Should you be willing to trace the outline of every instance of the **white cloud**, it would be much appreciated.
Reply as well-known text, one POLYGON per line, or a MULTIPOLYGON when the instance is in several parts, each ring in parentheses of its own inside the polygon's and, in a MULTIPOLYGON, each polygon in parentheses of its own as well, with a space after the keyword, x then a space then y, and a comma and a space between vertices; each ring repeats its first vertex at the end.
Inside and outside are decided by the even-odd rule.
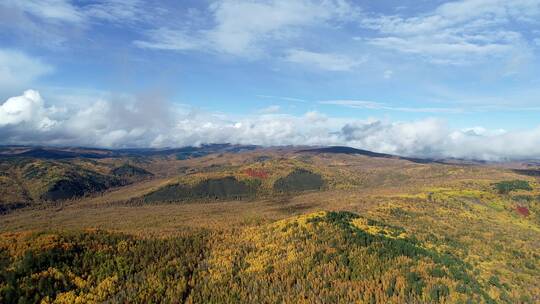
POLYGON ((288 51, 286 55, 285 60, 295 63, 302 64, 324 70, 329 71, 349 71, 357 67, 363 63, 365 59, 360 60, 356 60, 343 55, 326 53, 320 53, 314 52, 298 49, 294 49, 288 51))
POLYGON ((478 133, 469 129, 458 131, 451 130, 442 120, 431 119, 409 122, 386 123, 379 121, 368 123, 353 123, 345 125, 339 134, 347 145, 393 154, 435 158, 446 157, 487 160, 522 159, 537 159, 540 152, 540 127, 531 130, 518 132, 507 132, 500 130, 486 130, 478 127, 474 128, 478 133))
POLYGON ((80 104, 76 107, 60 109, 47 105, 36 91, 28 90, 23 95, 10 98, 0 105, 0 143, 5 144, 46 144, 112 147, 157 147, 195 145, 203 143, 229 143, 271 145, 345 145, 379 152, 422 157, 451 157, 496 160, 508 158, 537 158, 540 153, 540 127, 531 130, 516 132, 500 130, 490 130, 477 126, 461 130, 452 130, 442 120, 430 119, 406 122, 390 122, 372 119, 368 120, 333 118, 314 111, 299 116, 280 114, 260 114, 236 118, 204 112, 195 109, 183 108, 167 103, 157 95, 142 96, 124 101, 99 99, 89 104, 80 104))
POLYGON ((297 36, 299 32, 309 27, 319 27, 353 17, 356 10, 344 0, 307 0, 289 1, 271 0, 267 1, 259 0, 249 1, 241 0, 220 0, 211 4, 208 10, 210 14, 214 25, 206 29, 197 28, 189 31, 185 28, 174 29, 164 28, 147 32, 148 39, 135 42, 137 46, 148 48, 183 51, 189 49, 195 49, 251 57, 260 56, 269 42, 281 41, 290 39, 297 36))
POLYGON ((22 126, 31 130, 44 131, 51 129, 57 122, 47 116, 54 111, 53 107, 49 109, 45 108, 43 100, 38 92, 33 90, 26 90, 22 96, 11 97, 4 103, 0 107, 0 127, 13 126, 22 126))
POLYGON ((411 17, 389 16, 381 16, 362 19, 362 25, 378 32, 378 37, 372 38, 357 38, 378 47, 416 55, 424 58, 433 63, 459 65, 469 64, 493 58, 506 58, 510 60, 517 57, 522 58, 529 56, 530 52, 527 40, 518 30, 511 30, 512 22, 521 23, 536 22, 540 16, 540 2, 536 0, 518 0, 514 1, 494 0, 462 0, 443 4, 428 14, 411 17))
POLYGON ((215 3, 211 8, 214 14, 217 25, 207 36, 216 43, 217 47, 228 53, 236 54, 245 52, 249 52, 258 48, 257 44, 266 39, 280 39, 290 36, 295 28, 312 25, 329 21, 333 18, 338 18, 347 15, 352 11, 346 1, 312 1, 308 0, 292 1, 247 1, 226 0, 215 3))
POLYGON ((324 123, 328 121, 330 119, 325 115, 316 111, 310 111, 306 113, 305 113, 304 117, 306 118, 308 122, 313 123, 324 123))
POLYGON ((474 127, 462 129, 459 133, 463 133, 468 135, 483 136, 493 136, 502 135, 508 132, 503 129, 489 130, 483 127, 479 126, 474 127))
POLYGON ((362 147, 371 150, 393 154, 406 155, 420 155, 428 157, 432 157, 438 155, 443 152, 447 153, 450 151, 444 151, 444 143, 447 130, 442 122, 434 119, 428 119, 414 122, 409 122, 385 123, 381 121, 377 121, 365 123, 360 123, 354 122, 346 124, 340 131, 339 136, 349 145, 356 147, 362 147))
POLYGON ((36 79, 53 71, 52 66, 43 62, 42 60, 29 56, 19 51, 3 49, 0 49, 0 94, 7 91, 19 90, 22 88, 33 84, 36 79))

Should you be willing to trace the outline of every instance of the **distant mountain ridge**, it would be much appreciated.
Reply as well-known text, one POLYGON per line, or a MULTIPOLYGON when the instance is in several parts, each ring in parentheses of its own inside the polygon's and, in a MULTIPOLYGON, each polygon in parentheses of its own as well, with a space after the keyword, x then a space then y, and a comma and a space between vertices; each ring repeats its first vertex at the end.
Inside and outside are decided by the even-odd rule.
POLYGON ((79 147, 57 147, 35 146, 0 146, 0 158, 20 157, 47 159, 91 158, 98 159, 120 157, 141 157, 164 156, 175 155, 180 158, 185 157, 189 158, 203 156, 214 153, 234 153, 253 150, 259 146, 251 145, 213 144, 206 144, 199 147, 192 147, 192 146, 177 148, 134 148, 112 149, 91 148, 79 147))
POLYGON ((345 146, 284 146, 266 147, 255 145, 244 145, 224 143, 225 144, 204 144, 200 146, 195 146, 156 148, 126 148, 114 149, 83 147, 26 146, 24 145, 0 145, 0 159, 5 158, 19 157, 43 159, 56 160, 79 158, 101 159, 105 158, 174 156, 180 160, 201 157, 211 154, 218 153, 236 153, 256 150, 257 149, 273 149, 286 150, 298 153, 322 153, 356 155, 379 158, 398 159, 419 163, 462 164, 462 165, 473 164, 498 163, 507 164, 521 168, 528 167, 540 167, 540 161, 523 159, 524 160, 515 160, 487 161, 475 159, 449 158, 411 157, 376 152, 345 146))
POLYGON ((381 153, 374 152, 345 146, 332 146, 330 147, 326 147, 310 149, 306 149, 298 151, 298 153, 322 153, 339 154, 358 155, 362 155, 370 157, 380 158, 399 159, 411 161, 417 163, 439 163, 440 161, 434 159, 426 158, 419 158, 403 157, 389 154, 381 153))
MULTIPOLYGON (((180 159, 183 157, 199 157, 214 153, 235 153, 254 150, 263 147, 255 145, 212 144, 206 144, 198 147, 194 146, 190 146, 175 148, 132 148, 110 149, 79 147, 58 147, 36 146, 0 146, 0 158, 4 157, 24 157, 46 159, 92 158, 99 159, 103 158, 124 157, 146 157, 175 155, 180 159)), ((331 146, 327 147, 320 147, 310 148, 304 147, 296 153, 327 153, 338 154, 361 155, 370 157, 387 158, 396 158, 400 159, 413 160, 417 162, 430 162, 434 161, 433 159, 411 158, 382 153, 380 153, 344 146, 331 146)), ((295 150, 296 146, 286 147, 295 150)))
POLYGON ((380 153, 344 146, 331 146, 329 147, 317 148, 311 149, 307 149, 298 151, 299 153, 303 153, 307 152, 312 153, 323 153, 344 154, 352 154, 363 155, 372 157, 376 157, 391 158, 396 157, 389 154, 380 153))

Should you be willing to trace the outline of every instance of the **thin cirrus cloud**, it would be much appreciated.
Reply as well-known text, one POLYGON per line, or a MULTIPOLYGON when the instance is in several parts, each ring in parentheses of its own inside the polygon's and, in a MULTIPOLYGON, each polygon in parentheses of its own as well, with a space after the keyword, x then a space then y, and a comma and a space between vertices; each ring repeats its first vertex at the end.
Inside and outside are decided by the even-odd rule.
POLYGON ((53 49, 63 48, 69 46, 69 41, 76 37, 84 37, 93 26, 105 23, 124 26, 130 26, 135 24, 150 23, 154 19, 159 17, 159 9, 140 0, 101 0, 90 2, 78 2, 67 0, 6 0, 0 2, 0 27, 5 27, 14 35, 19 35, 23 41, 31 41, 37 45, 53 49))
POLYGON ((146 36, 151 37, 151 40, 136 40, 132 43, 136 46, 141 48, 150 49, 177 51, 194 50, 201 49, 209 44, 202 39, 190 36, 189 34, 182 30, 173 30, 165 27, 157 29, 149 30, 146 32, 146 36))
POLYGON ((443 120, 435 119, 425 119, 407 122, 389 122, 375 119, 365 120, 330 117, 313 111, 298 116, 286 114, 263 113, 237 118, 205 112, 196 109, 182 108, 154 96, 140 97, 124 102, 100 99, 88 104, 63 109, 47 104, 38 91, 28 90, 21 95, 10 98, 0 105, 0 141, 5 144, 40 144, 73 145, 108 147, 159 147, 193 145, 205 143, 228 143, 270 145, 344 145, 381 152, 408 156, 469 158, 491 160, 533 158, 540 153, 540 128, 516 132, 507 132, 503 130, 489 130, 479 127, 456 130, 450 129, 443 120), (145 98, 152 98, 153 104, 148 103, 145 98))
POLYGON ((141 0, 106 0, 104 1, 100 1, 88 5, 83 8, 83 14, 89 19, 93 19, 102 20, 114 23, 139 23, 144 21, 151 22, 154 18, 158 17, 155 9, 160 6, 154 5, 150 5, 141 0))
POLYGON ((166 26, 146 31, 147 40, 135 40, 135 45, 145 48, 182 51, 189 50, 210 51, 245 57, 256 57, 270 48, 272 43, 294 39, 304 30, 315 27, 323 27, 331 24, 338 20, 352 19, 355 14, 356 9, 346 1, 338 0, 324 1, 312 0, 290 1, 245 1, 224 0, 213 3, 208 7, 207 12, 214 26, 207 28, 189 28, 189 26, 173 29, 166 26))
POLYGON ((33 57, 21 51, 0 48, 0 94, 4 94, 6 92, 10 92, 14 90, 19 90, 32 84, 37 79, 54 71, 54 67, 38 58, 33 57))
MULTIPOLYGON (((88 28, 96 23, 107 22, 124 26, 139 24, 133 29, 141 37, 133 41, 134 46, 146 49, 177 51, 191 51, 218 53, 253 59, 271 55, 295 63, 299 63, 329 71, 352 71, 356 65, 364 61, 365 56, 347 56, 334 52, 314 52, 300 47, 305 38, 322 29, 330 30, 343 29, 350 35, 350 43, 340 42, 348 53, 357 53, 356 39, 364 49, 368 46, 378 49, 389 50, 420 57, 431 63, 449 65, 466 65, 498 59, 512 61, 514 65, 522 65, 530 59, 536 42, 535 38, 528 38, 518 25, 533 24, 540 16, 540 3, 536 0, 505 1, 465 0, 444 3, 431 11, 411 16, 365 12, 357 3, 345 0, 255 1, 222 0, 213 2, 198 10, 198 21, 191 15, 182 15, 182 21, 173 21, 158 4, 155 8, 141 0, 104 0, 80 4, 69 0, 23 1, 8 0, 0 4, 2 11, 12 11, 11 15, 19 17, 5 23, 15 23, 17 30, 26 29, 26 33, 51 37, 42 41, 59 44, 65 43, 64 33, 67 24, 88 28)), ((326 41, 332 41, 331 37, 319 37, 326 41)))
POLYGON ((365 12, 356 4, 344 0, 326 1, 307 0, 299 1, 246 1, 222 0, 212 4, 204 11, 211 27, 191 27, 189 22, 180 27, 161 26, 146 31, 147 39, 135 40, 135 45, 143 48, 184 51, 191 50, 222 53, 244 57, 254 58, 277 49, 279 55, 284 53, 289 62, 309 63, 313 66, 328 70, 350 71, 358 63, 364 61, 363 57, 349 58, 341 54, 308 51, 295 46, 295 42, 302 41, 301 37, 317 29, 344 28, 351 36, 351 43, 345 43, 345 49, 357 51, 353 41, 359 41, 364 47, 371 46, 377 49, 390 50, 423 58, 430 63, 449 65, 467 65, 497 59, 504 59, 522 63, 531 58, 531 46, 535 45, 534 37, 529 40, 518 25, 534 23, 540 16, 539 2, 535 0, 502 1, 464 0, 445 3, 430 12, 409 16, 365 12), (336 63, 330 66, 329 61, 336 63))
POLYGON ((27 0, 23 1, 13 0, 8 0, 2 3, 1 8, 7 9, 18 10, 22 12, 52 23, 66 22, 67 23, 78 23, 84 21, 84 14, 74 5, 70 1, 62 0, 27 0))
POLYGON ((479 0, 462 0, 442 4, 433 11, 423 15, 409 17, 382 15, 377 15, 366 18, 361 21, 361 25, 377 32, 377 36, 367 38, 358 36, 356 39, 380 48, 405 53, 417 55, 424 58, 433 63, 457 65, 470 64, 490 58, 512 58, 529 56, 530 43, 514 24, 528 24, 535 23, 540 16, 540 2, 535 0, 523 0, 509 1, 495 0, 491 1, 479 0))
POLYGON ((365 58, 355 59, 348 57, 344 55, 328 53, 319 53, 298 49, 288 50, 284 60, 291 62, 314 67, 327 71, 350 71, 359 66, 367 60, 365 58))
POLYGON ((281 96, 265 95, 256 95, 256 97, 264 99, 278 100, 296 102, 301 103, 305 103, 308 102, 304 99, 302 99, 294 97, 281 96))
POLYGON ((401 107, 391 106, 387 104, 378 102, 359 100, 327 100, 325 101, 319 101, 319 104, 328 105, 344 106, 345 107, 361 109, 394 111, 405 112, 430 113, 443 113, 456 114, 466 112, 461 108, 457 108, 417 107, 419 108, 411 107, 401 107))
MULTIPOLYGON (((193 51, 219 53, 248 58, 259 58, 270 53, 278 58, 285 56, 291 62, 309 63, 324 70, 352 71, 355 64, 364 61, 363 56, 346 56, 330 52, 313 52, 300 47, 307 37, 312 37, 319 30, 342 30, 349 35, 350 42, 338 41, 348 53, 356 53, 358 49, 355 40, 364 48, 370 46, 376 49, 390 50, 423 58, 432 64, 465 65, 497 59, 504 59, 522 64, 531 58, 538 37, 528 38, 521 25, 533 25, 540 16, 540 3, 536 0, 494 1, 476 0, 463 0, 444 3, 430 11, 409 16, 384 13, 366 12, 355 2, 346 0, 254 1, 222 0, 213 2, 199 9, 197 14, 181 14, 181 21, 173 21, 162 3, 152 5, 140 0, 101 0, 89 3, 80 3, 67 0, 23 1, 7 0, 0 3, 0 8, 5 14, 0 23, 36 36, 48 36, 42 41, 59 44, 65 43, 66 24, 88 28, 96 23, 105 22, 126 26, 137 24, 133 29, 140 37, 132 42, 139 48, 175 51, 193 51), (328 61, 336 63, 329 66, 328 61)), ((320 37, 325 42, 333 41, 331 37, 320 37)))
POLYGON ((358 109, 379 110, 417 113, 449 114, 460 114, 476 112, 502 112, 500 111, 509 112, 533 112, 540 111, 540 107, 536 106, 529 106, 521 104, 516 104, 512 106, 506 105, 496 104, 501 101, 493 101, 495 104, 488 105, 484 104, 473 104, 466 107, 405 107, 393 106, 389 104, 371 101, 359 100, 324 100, 317 103, 324 105, 332 105, 358 109))
POLYGON ((148 12, 144 2, 140 0, 104 0, 78 5, 75 2, 67 0, 27 0, 23 1, 13 0, 6 0, 0 4, 0 8, 22 15, 32 16, 33 18, 24 20, 31 21, 38 19, 43 22, 56 24, 60 23, 69 24, 79 24, 88 23, 92 19, 122 22, 140 20, 145 20, 148 16, 142 13, 148 12))

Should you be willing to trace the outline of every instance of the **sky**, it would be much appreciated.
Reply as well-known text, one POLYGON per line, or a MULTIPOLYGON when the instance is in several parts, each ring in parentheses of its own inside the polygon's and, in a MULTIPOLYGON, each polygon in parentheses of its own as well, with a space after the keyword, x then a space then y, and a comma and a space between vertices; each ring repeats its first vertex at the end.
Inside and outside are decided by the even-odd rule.
POLYGON ((381 152, 420 157, 449 157, 492 160, 540 158, 540 0, 463 0, 455 1, 425 0, 381 1, 345 0, 170 0, 154 1, 128 0, 0 0, 0 144, 69 145, 115 148, 130 147, 176 147, 209 143, 229 143, 270 145, 344 145, 381 152))

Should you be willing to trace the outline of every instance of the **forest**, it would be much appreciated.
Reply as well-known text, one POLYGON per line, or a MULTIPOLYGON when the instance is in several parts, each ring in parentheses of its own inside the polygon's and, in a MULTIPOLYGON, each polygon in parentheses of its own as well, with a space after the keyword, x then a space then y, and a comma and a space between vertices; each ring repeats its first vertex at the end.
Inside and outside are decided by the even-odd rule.
POLYGON ((442 254, 421 247, 417 240, 401 237, 402 229, 371 220, 366 220, 367 226, 392 230, 391 234, 372 234, 354 224, 362 219, 358 214, 347 212, 323 212, 286 220, 241 233, 239 240, 236 235, 213 235, 207 232, 161 240, 141 240, 126 235, 95 231, 60 233, 38 233, 6 237, 0 247, 2 251, 0 300, 7 303, 76 303, 110 301, 121 303, 178 302, 196 303, 311 302, 348 302, 361 300, 367 303, 396 302, 440 302, 452 298, 472 302, 494 302, 478 282, 469 274, 471 266, 448 254, 442 254))
POLYGON ((483 164, 434 163, 375 155, 354 154, 347 150, 278 150, 261 148, 238 152, 189 154, 174 151, 169 155, 54 158, 12 157, 0 160, 2 190, 0 224, 0 303, 538 303, 540 299, 540 186, 531 166, 527 170, 483 164))

